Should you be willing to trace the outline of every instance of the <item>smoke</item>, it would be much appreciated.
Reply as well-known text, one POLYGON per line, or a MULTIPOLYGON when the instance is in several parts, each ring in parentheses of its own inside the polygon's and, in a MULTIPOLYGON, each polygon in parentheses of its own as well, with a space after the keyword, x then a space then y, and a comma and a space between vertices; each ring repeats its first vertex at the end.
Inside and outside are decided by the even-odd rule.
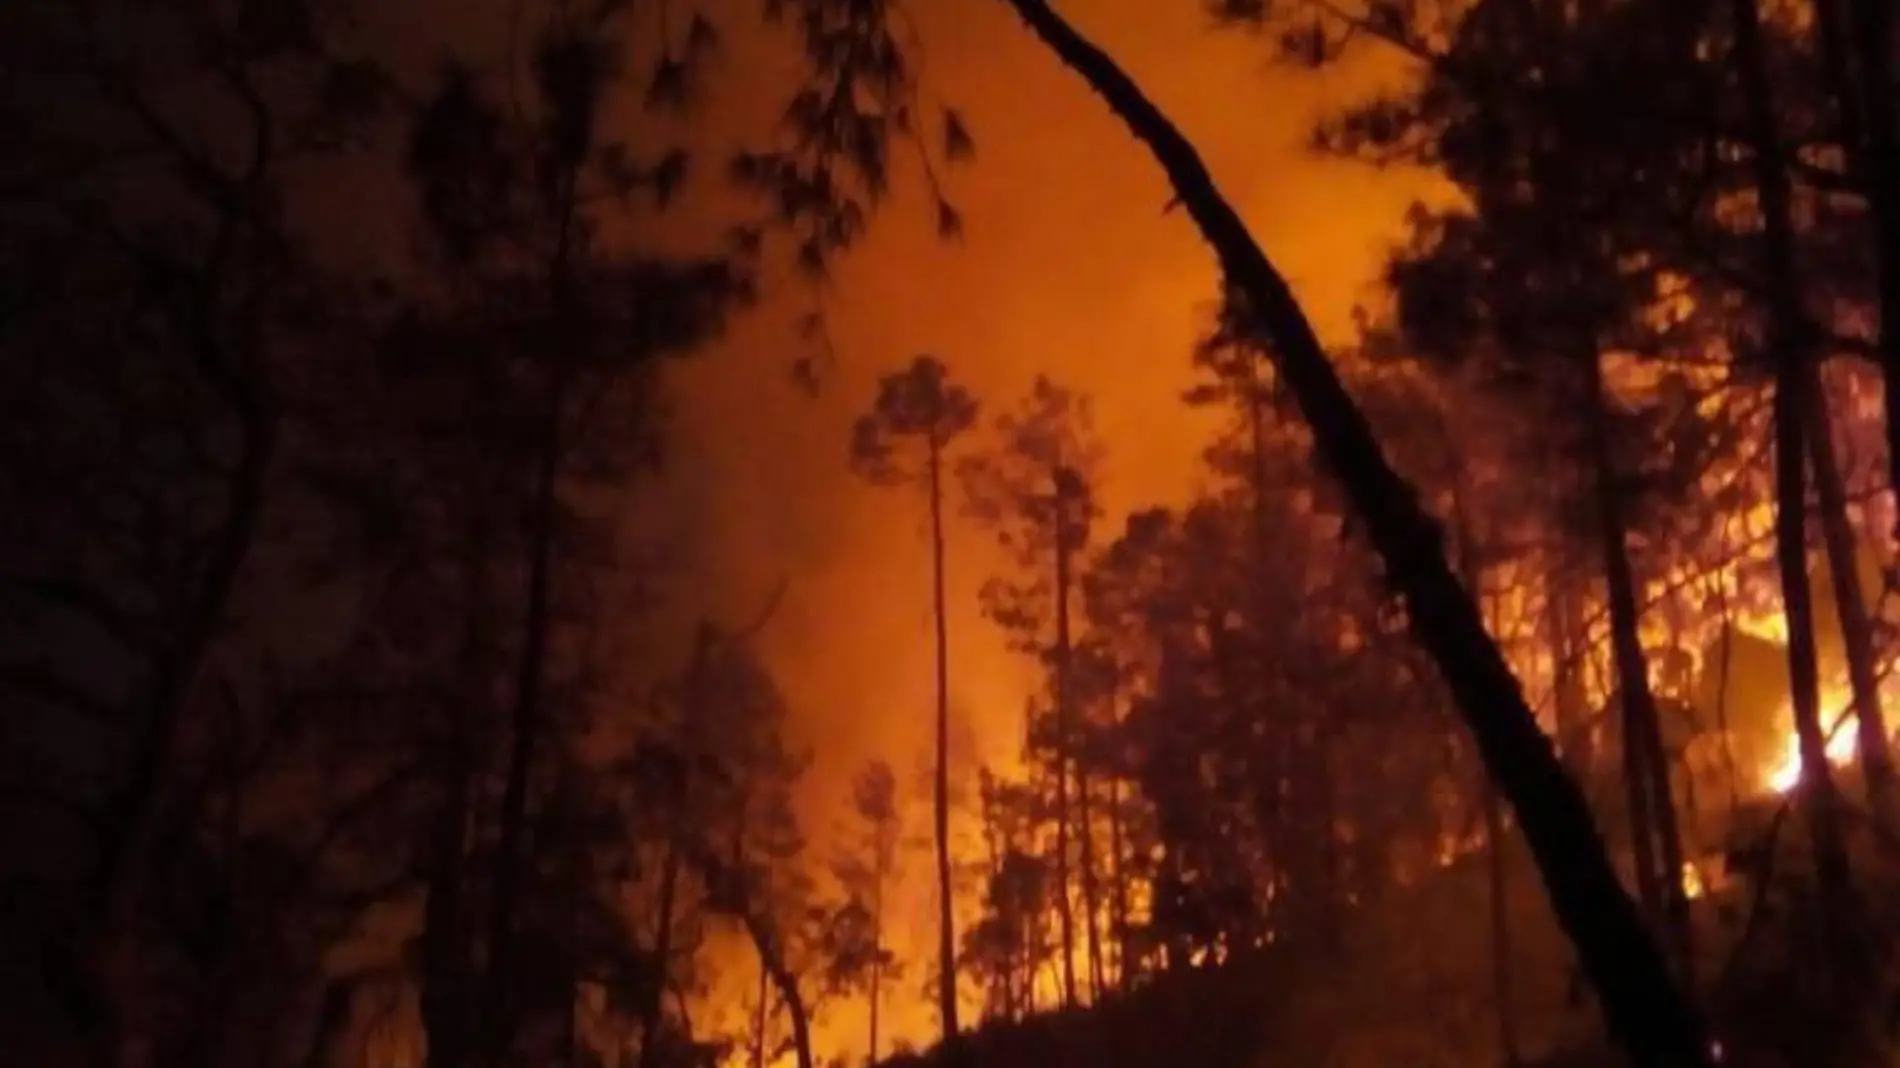
MULTIPOLYGON (((777 582, 789 582, 783 605, 757 643, 791 705, 795 734, 817 757, 798 804, 819 862, 830 854, 852 775, 865 759, 885 758, 902 775, 926 765, 933 703, 928 558, 921 501, 910 493, 861 485, 845 463, 850 421, 870 404, 877 377, 929 351, 979 397, 984 419, 1015 404, 1038 372, 1092 396, 1107 453, 1105 532, 1131 507, 1188 500, 1212 422, 1177 402, 1192 380, 1187 356, 1217 289, 1213 264, 1182 217, 1160 211, 1168 196, 1150 162, 1091 96, 1032 43, 1000 5, 957 4, 954 15, 919 6, 929 92, 964 112, 978 143, 975 165, 948 173, 948 191, 967 221, 965 237, 951 244, 937 239, 927 198, 898 191, 866 244, 845 260, 821 293, 784 283, 715 348, 674 375, 675 425, 664 482, 679 542, 690 548, 675 586, 731 620, 751 613, 777 582), (816 299, 825 315, 834 359, 816 396, 792 385, 789 364, 808 344, 795 325, 816 299)), ((1303 152, 1312 119, 1390 72, 1389 65, 1315 76, 1264 69, 1263 47, 1241 35, 1207 35, 1193 5, 1094 3, 1075 12, 1193 133, 1329 336, 1344 340, 1410 201, 1428 191, 1421 177, 1316 160, 1303 152)), ((952 757, 972 790, 976 763, 1013 767, 1033 673, 979 613, 976 589, 1003 565, 986 532, 954 520, 949 531, 950 656, 958 732, 952 757)), ((934 956, 934 928, 904 922, 893 948, 912 970, 885 1002, 889 1037, 922 1044, 935 1039, 934 1014, 919 991, 934 956)), ((927 852, 912 853, 894 911, 899 918, 935 915, 927 852)), ((821 1053, 861 1049, 860 1007, 834 1006, 820 1030, 821 1053)), ((926 831, 928 807, 907 789, 910 833, 926 831)), ((956 835, 975 856, 975 813, 963 814, 956 835)), ((974 912, 979 887, 960 890, 959 912, 974 912)))

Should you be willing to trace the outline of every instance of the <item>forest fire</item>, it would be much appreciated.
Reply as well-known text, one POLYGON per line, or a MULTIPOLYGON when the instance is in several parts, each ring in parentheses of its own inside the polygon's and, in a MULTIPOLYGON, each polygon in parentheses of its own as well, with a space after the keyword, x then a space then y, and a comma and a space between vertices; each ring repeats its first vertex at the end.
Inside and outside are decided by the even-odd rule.
POLYGON ((1099 48, 1049 0, 771 0, 524 0, 488 5, 333 0, 1 1, 0 333, 0 1030, 17 1060, 56 1068, 949 1068, 1577 1063, 1607 1031, 1635 1064, 1710 1068, 1713 1032, 1742 1064, 1784 1036, 1852 1034, 1869 927, 1900 929, 1883 834, 1900 830, 1900 798, 1871 699, 1896 657, 1894 500, 1900 497, 1900 224, 1900 147, 1880 0, 1352 3, 1095 4, 1119 45, 1099 48), (1826 682, 1827 741, 1793 733, 1788 678, 1826 682), (1263 95, 1213 75, 1257 69, 1263 44, 1295 63, 1263 95), (1164 107, 1129 70, 1174 71, 1164 107), (1840 764, 1843 805, 1808 787, 1840 764), (1851 678, 1866 731, 1841 728, 1851 678))
MULTIPOLYGON (((1779 756, 1763 776, 1767 788, 1777 794, 1787 794, 1800 782, 1802 772, 1799 739, 1791 729, 1782 739, 1779 756)), ((1826 740, 1826 755, 1830 764, 1837 767, 1849 765, 1858 755, 1858 735, 1849 725, 1836 728, 1826 740)))

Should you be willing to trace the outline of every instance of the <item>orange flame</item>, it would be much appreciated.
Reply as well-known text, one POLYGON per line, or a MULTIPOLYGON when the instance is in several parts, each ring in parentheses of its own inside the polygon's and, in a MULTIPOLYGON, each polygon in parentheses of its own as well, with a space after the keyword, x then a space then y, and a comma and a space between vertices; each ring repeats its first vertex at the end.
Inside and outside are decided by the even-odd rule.
MULTIPOLYGON (((1781 750, 1776 760, 1767 770, 1764 777, 1765 785, 1776 794, 1786 794, 1799 783, 1801 776, 1801 763, 1799 738, 1792 730, 1781 738, 1781 750)), ((1838 767, 1852 762, 1858 755, 1857 732, 1849 725, 1842 723, 1837 713, 1828 719, 1832 728, 1825 744, 1826 757, 1830 764, 1838 767)), ((1824 702, 1824 707, 1834 707, 1839 701, 1831 699, 1824 702)))

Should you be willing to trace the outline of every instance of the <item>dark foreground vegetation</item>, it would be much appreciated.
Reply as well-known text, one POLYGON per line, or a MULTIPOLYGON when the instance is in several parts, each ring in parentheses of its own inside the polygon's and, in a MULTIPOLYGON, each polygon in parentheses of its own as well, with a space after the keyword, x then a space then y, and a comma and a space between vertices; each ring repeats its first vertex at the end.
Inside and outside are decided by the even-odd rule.
MULTIPOLYGON (((944 237, 960 231, 952 164, 973 156, 973 129, 918 83, 924 39, 898 0, 522 2, 470 14, 415 5, 422 40, 319 0, 15 0, 0 15, 0 787, 0 1052, 31 1066, 814 1066, 844 1005, 869 1004, 853 1060, 890 1052, 879 1010, 929 991, 946 1064, 1549 1063, 1872 1065, 1892 1059, 1899 810, 1883 683, 1894 660, 1900 369, 1900 163, 1892 7, 1880 0, 1524 0, 1213 3, 1216 26, 1315 67, 1383 48, 1414 76, 1389 98, 1340 103, 1316 150, 1436 171, 1462 194, 1456 208, 1418 211, 1352 346, 1325 351, 1294 293, 1184 136, 1133 79, 1043 0, 993 0, 1096 94, 1159 168, 1224 275, 1187 401, 1224 415, 1187 506, 1105 516, 1098 491, 1120 443, 1097 438, 1083 393, 1043 378, 1021 398, 978 397, 957 382, 955 353, 895 362, 838 461, 914 501, 932 544, 936 740, 919 807, 887 765, 864 768, 837 848, 812 848, 792 805, 808 763, 753 639, 774 618, 696 619, 643 497, 661 453, 669 375, 765 294, 803 300, 876 221, 887 194, 924 187, 944 237), (950 526, 993 533, 1005 553, 982 607, 1037 670, 1018 775, 952 765, 946 562, 950 526), (900 960, 887 936, 890 888, 911 867, 935 888, 932 951, 900 960), (707 142, 692 121, 720 93, 767 94, 783 122, 707 142), (732 49, 769 50, 771 78, 733 76, 732 49), (735 970, 744 1011, 707 1014, 735 970), (926 832, 928 862, 911 865, 905 826, 926 832), (953 851, 953 816, 980 845, 953 851)), ((821 389, 823 359, 790 368, 821 389)))

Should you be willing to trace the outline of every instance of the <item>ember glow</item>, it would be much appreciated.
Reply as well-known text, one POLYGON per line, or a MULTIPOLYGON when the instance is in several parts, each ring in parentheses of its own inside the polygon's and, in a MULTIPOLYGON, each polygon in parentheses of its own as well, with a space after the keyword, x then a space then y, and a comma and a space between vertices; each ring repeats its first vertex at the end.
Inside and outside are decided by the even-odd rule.
POLYGON ((1704 896, 1707 889, 1702 878, 1700 870, 1695 864, 1685 862, 1682 871, 1682 885, 1684 895, 1691 900, 1696 900, 1704 896))
MULTIPOLYGON (((1846 703, 1845 698, 1830 692, 1823 698, 1824 721, 1830 728, 1826 743, 1826 755, 1830 764, 1837 767, 1848 765, 1856 758, 1858 750, 1857 733, 1838 710, 1846 703)), ((1799 738, 1790 725, 1781 738, 1778 755, 1763 777, 1767 788, 1777 794, 1786 794, 1799 783, 1801 776, 1801 762, 1799 738)), ((1792 712, 1784 705, 1782 720, 1792 725, 1792 712)))

